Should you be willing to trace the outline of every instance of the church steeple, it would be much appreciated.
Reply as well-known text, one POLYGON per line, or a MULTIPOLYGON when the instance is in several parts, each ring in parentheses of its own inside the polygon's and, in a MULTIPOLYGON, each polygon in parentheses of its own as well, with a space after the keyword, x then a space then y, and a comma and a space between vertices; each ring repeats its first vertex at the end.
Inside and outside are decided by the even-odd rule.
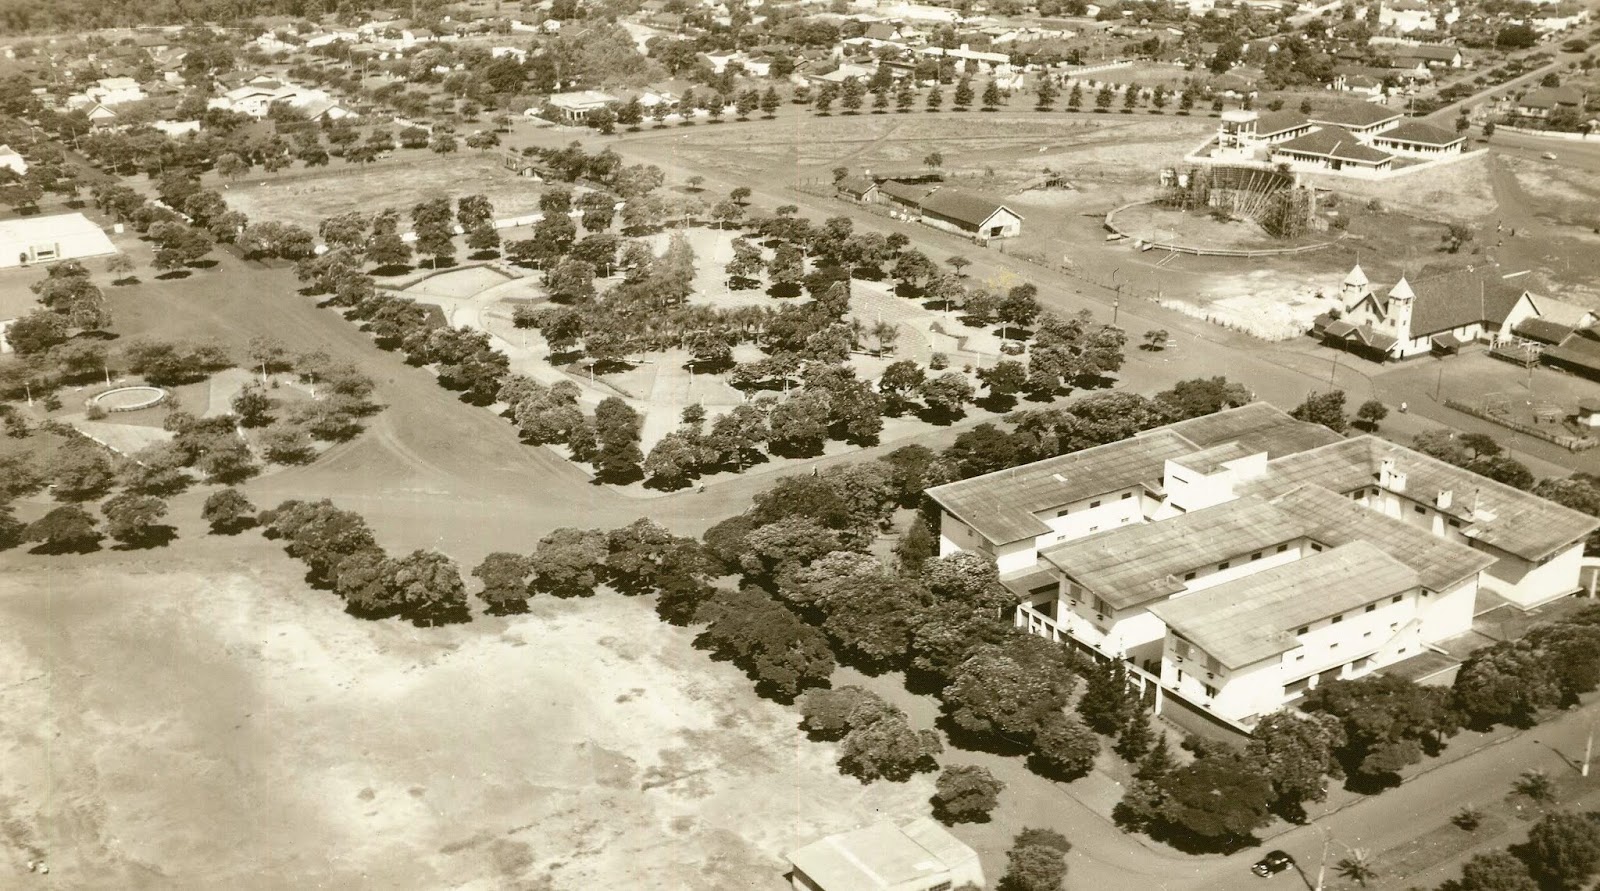
POLYGON ((1403 275, 1388 292, 1385 313, 1388 321, 1394 328, 1397 339, 1408 342, 1411 338, 1411 323, 1413 306, 1416 295, 1403 275))

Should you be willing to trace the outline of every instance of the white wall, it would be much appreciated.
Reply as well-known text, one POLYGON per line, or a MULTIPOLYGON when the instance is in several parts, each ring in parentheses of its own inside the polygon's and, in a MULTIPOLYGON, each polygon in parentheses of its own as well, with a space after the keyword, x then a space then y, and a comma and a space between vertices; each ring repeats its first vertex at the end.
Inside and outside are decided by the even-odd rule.
POLYGON ((1584 545, 1580 540, 1539 565, 1475 542, 1473 547, 1497 557, 1497 562, 1489 567, 1484 576, 1483 583, 1486 588, 1524 608, 1535 606, 1577 591, 1581 585, 1580 576, 1584 545))

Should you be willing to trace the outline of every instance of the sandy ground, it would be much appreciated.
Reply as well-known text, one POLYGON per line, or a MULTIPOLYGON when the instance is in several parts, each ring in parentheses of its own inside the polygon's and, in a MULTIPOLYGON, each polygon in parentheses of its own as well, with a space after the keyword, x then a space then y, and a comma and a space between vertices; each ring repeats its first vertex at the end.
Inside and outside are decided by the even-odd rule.
POLYGON ((0 587, 0 678, 9 717, 0 736, 0 812, 7 842, 6 873, 40 857, 66 887, 684 888, 781 888, 781 853, 816 836, 880 816, 904 819, 924 812, 932 781, 864 786, 836 773, 833 746, 805 741, 792 710, 756 699, 742 673, 691 648, 691 633, 659 623, 646 602, 615 597, 538 604, 530 616, 438 630, 352 620, 329 595, 304 588, 295 565, 252 532, 225 542, 195 532, 164 552, 8 560, 0 587))

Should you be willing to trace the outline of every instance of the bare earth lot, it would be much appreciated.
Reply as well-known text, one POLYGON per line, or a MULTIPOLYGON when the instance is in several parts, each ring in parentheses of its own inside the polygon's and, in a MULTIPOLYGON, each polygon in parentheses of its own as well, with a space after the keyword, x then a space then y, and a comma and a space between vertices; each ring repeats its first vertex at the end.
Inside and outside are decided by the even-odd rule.
POLYGON ((880 815, 903 819, 924 811, 932 780, 862 786, 833 768, 834 747, 804 741, 792 711, 755 698, 741 672, 690 647, 691 632, 659 623, 647 602, 603 594, 590 600, 539 602, 530 616, 437 630, 350 620, 327 594, 304 588, 295 566, 252 532, 225 542, 192 533, 158 556, 110 552, 66 562, 19 556, 0 572, 0 673, 10 717, 0 734, 0 812, 13 861, 45 857, 55 880, 72 887, 697 888, 779 888, 783 850, 880 815))
POLYGON ((306 173, 252 175, 232 184, 224 194, 229 205, 254 220, 269 220, 300 225, 314 231, 323 219, 352 210, 375 212, 390 206, 407 215, 414 204, 430 198, 487 194, 499 218, 536 212, 541 187, 529 180, 518 178, 501 169, 497 154, 469 154, 440 157, 406 152, 402 161, 356 170, 341 165, 306 173))

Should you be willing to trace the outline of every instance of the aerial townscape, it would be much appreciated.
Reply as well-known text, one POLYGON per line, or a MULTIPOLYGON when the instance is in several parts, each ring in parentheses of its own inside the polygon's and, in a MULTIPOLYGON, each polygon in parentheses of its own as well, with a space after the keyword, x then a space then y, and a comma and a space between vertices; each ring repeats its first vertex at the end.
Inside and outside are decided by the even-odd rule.
POLYGON ((1595 891, 1600 881, 1600 352, 1600 0, 0 0, 0 887, 782 891, 1595 891))

